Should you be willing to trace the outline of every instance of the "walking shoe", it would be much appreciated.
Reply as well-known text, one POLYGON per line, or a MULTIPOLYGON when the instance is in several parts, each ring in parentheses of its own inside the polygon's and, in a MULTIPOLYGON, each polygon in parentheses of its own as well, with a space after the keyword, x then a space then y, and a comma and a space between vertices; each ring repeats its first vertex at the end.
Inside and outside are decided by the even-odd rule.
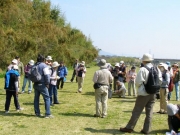
POLYGON ((9 113, 9 111, 5 111, 5 114, 9 113))
POLYGON ((52 115, 45 115, 45 118, 54 118, 54 116, 52 115))
POLYGON ((105 115, 100 118, 106 118, 108 116, 105 115))
POLYGON ((55 105, 51 103, 50 106, 54 106, 55 105))
POLYGON ((42 117, 44 115, 40 114, 35 114, 36 117, 42 117))
POLYGON ((147 135, 149 133, 142 130, 140 132, 147 135))
POLYGON ((31 91, 28 91, 28 94, 31 94, 31 91))
POLYGON ((121 132, 126 132, 130 133, 133 132, 133 129, 121 128, 120 129, 121 132))
POLYGON ((58 102, 54 102, 54 104, 61 104, 58 102))
POLYGON ((20 108, 15 110, 18 112, 24 110, 24 108, 20 108))

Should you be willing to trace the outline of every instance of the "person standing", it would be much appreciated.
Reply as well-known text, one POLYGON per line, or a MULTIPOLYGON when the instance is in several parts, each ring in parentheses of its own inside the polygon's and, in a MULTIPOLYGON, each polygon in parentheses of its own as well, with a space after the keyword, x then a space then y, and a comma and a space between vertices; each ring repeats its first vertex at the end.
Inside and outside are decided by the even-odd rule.
MULTIPOLYGON (((142 58, 142 62, 144 66, 144 67, 141 67, 137 75, 136 81, 136 85, 138 86, 137 96, 138 95, 136 99, 134 108, 132 112, 132 115, 128 123, 125 128, 120 128, 120 131, 125 132, 129 132, 129 133, 133 132, 133 130, 144 108, 145 108, 145 112, 146 116, 144 123, 143 128, 140 133, 147 134, 151 131, 152 116, 153 114, 153 108, 155 101, 155 94, 149 94, 146 92, 144 84, 146 84, 148 80, 149 72, 145 67, 146 67, 150 68, 153 67, 152 63, 153 59, 151 55, 147 53, 148 54, 144 54, 142 58)), ((158 77, 161 82, 162 80, 162 75, 158 68, 158 77)))
POLYGON ((136 89, 135 84, 136 74, 137 76, 135 69, 136 71, 136 66, 135 68, 134 66, 130 68, 132 69, 128 71, 127 76, 127 80, 126 80, 128 83, 128 96, 131 96, 131 87, 132 85, 133 92, 133 96, 136 96, 136 89))
POLYGON ((53 118, 52 114, 51 116, 50 107, 50 98, 48 90, 50 82, 50 76, 49 67, 44 63, 45 59, 44 56, 39 54, 37 58, 37 62, 36 65, 38 65, 38 72, 39 72, 41 76, 41 80, 39 82, 35 82, 34 85, 34 94, 35 92, 34 101, 34 107, 35 115, 37 116, 41 116, 39 106, 39 100, 40 94, 42 94, 45 104, 45 110, 46 110, 45 114, 45 118, 53 118))
POLYGON ((28 64, 26 65, 24 69, 24 74, 25 72, 23 83, 21 95, 22 94, 25 92, 26 83, 28 82, 28 93, 29 95, 32 91, 32 82, 28 77, 28 73, 30 69, 34 64, 34 60, 30 60, 28 64))
POLYGON ((57 70, 57 74, 60 78, 61 79, 57 80, 57 89, 59 89, 59 84, 62 90, 64 85, 64 80, 66 77, 68 72, 67 68, 62 61, 61 63, 60 61, 60 65, 59 65, 57 70))
POLYGON ((23 75, 24 75, 24 66, 22 62, 21 63, 20 58, 21 57, 17 56, 15 58, 18 62, 17 63, 19 71, 20 76, 23 75))
POLYGON ((180 79, 180 75, 179 68, 177 67, 179 67, 178 63, 174 63, 173 66, 173 72, 174 70, 173 77, 173 82, 175 86, 176 97, 176 101, 179 101, 179 89, 180 79))
POLYGON ((82 89, 83 85, 86 72, 85 62, 83 61, 82 61, 79 66, 76 70, 76 73, 78 85, 78 89, 77 93, 81 93, 82 91, 82 89))
POLYGON ((5 113, 9 113, 9 109, 11 101, 11 98, 13 95, 14 99, 14 103, 17 111, 23 110, 23 108, 20 108, 19 102, 18 99, 18 76, 20 75, 18 71, 18 67, 19 66, 15 65, 11 67, 13 68, 7 72, 5 76, 5 86, 6 94, 5 109, 5 113))
POLYGON ((163 63, 158 66, 158 67, 160 70, 162 74, 162 82, 160 90, 160 110, 156 113, 165 114, 167 113, 168 94, 169 90, 168 91, 168 87, 170 80, 170 75, 169 73, 167 64, 163 63))
POLYGON ((125 80, 124 81, 126 74, 126 67, 124 61, 120 61, 119 65, 120 65, 118 78, 120 82, 124 82, 125 80))
POLYGON ((52 57, 51 56, 47 56, 46 61, 46 63, 45 61, 46 65, 48 65, 49 68, 51 68, 52 64, 52 57))
POLYGON ((100 70, 97 70, 94 74, 93 80, 94 84, 97 83, 101 85, 101 87, 96 89, 95 88, 95 93, 96 109, 96 114, 94 114, 94 117, 101 117, 103 118, 107 116, 107 108, 108 94, 108 90, 110 83, 112 83, 113 78, 110 72, 107 68, 106 64, 106 60, 105 59, 101 59, 98 64, 98 65, 100 68, 100 70), (102 111, 101 111, 100 107, 102 104, 102 111))
POLYGON ((13 59, 11 63, 7 68, 7 71, 11 70, 13 66, 18 64, 18 61, 15 59, 13 59))
MULTIPOLYGON (((73 82, 74 79, 76 75, 76 70, 78 67, 79 66, 78 59, 76 59, 75 63, 73 65, 73 70, 74 68, 73 72, 72 77, 70 81, 73 82)), ((76 83, 77 81, 77 76, 76 78, 76 83)))
POLYGON ((50 76, 51 74, 50 79, 49 91, 50 101, 50 105, 53 106, 53 104, 59 104, 58 98, 57 95, 57 80, 61 78, 58 76, 57 75, 57 69, 59 65, 58 62, 57 63, 56 61, 52 63, 52 67, 50 71, 50 76), (53 97, 54 102, 52 104, 52 95, 53 97))
POLYGON ((114 78, 113 87, 115 93, 116 87, 116 83, 118 80, 119 67, 119 63, 116 63, 115 66, 114 70, 113 68, 113 73, 112 74, 114 78))

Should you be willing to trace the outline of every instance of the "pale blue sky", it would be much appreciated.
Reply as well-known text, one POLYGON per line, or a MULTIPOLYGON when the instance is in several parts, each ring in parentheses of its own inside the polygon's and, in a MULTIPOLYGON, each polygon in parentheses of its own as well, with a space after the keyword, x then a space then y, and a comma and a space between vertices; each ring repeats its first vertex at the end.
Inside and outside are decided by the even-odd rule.
POLYGON ((156 58, 176 58, 180 59, 180 0, 50 0, 53 5, 58 5, 62 12, 65 16, 67 23, 70 22, 72 27, 79 29, 87 36, 90 36, 93 42, 93 45, 96 46, 104 51, 112 53, 117 55, 132 56, 141 57, 143 53, 150 52, 156 58))

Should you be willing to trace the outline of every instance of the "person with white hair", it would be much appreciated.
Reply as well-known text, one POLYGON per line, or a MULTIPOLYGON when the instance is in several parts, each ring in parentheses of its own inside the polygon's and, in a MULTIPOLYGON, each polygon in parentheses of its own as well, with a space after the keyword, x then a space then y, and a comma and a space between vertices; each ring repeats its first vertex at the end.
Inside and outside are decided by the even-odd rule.
POLYGON ((171 135, 177 135, 178 131, 180 128, 180 104, 177 105, 173 104, 168 104, 167 107, 168 121, 169 130, 171 131, 171 135))
POLYGON ((24 68, 24 75, 25 73, 23 83, 21 95, 22 94, 25 92, 25 88, 28 81, 28 93, 29 95, 32 91, 32 82, 28 77, 28 75, 29 71, 34 64, 34 60, 30 60, 26 66, 24 68))
POLYGON ((14 97, 14 101, 15 107, 17 111, 23 110, 24 109, 20 107, 18 99, 18 78, 20 75, 18 71, 18 67, 19 66, 15 65, 11 67, 13 68, 7 72, 6 71, 5 80, 5 86, 6 94, 5 109, 5 113, 9 113, 9 109, 11 101, 11 97, 13 96, 14 97))
MULTIPOLYGON (((153 59, 151 55, 147 53, 145 54, 144 54, 142 58, 142 62, 144 66, 145 67, 141 67, 138 73, 135 81, 138 88, 137 93, 137 97, 136 99, 134 108, 132 112, 132 115, 128 123, 125 128, 120 128, 121 133, 122 132, 126 132, 130 133, 134 131, 133 130, 139 118, 142 113, 142 112, 145 107, 145 118, 142 130, 140 132, 144 134, 148 134, 151 132, 151 128, 153 112, 153 107, 155 103, 155 94, 148 94, 145 89, 145 85, 143 84, 147 84, 148 80, 149 72, 147 68, 151 68, 153 67, 152 63, 153 59)), ((157 67, 158 73, 158 78, 161 83, 162 80, 162 75, 158 68, 157 67)))
POLYGON ((158 67, 160 70, 162 74, 162 82, 160 90, 160 110, 156 113, 165 114, 167 113, 168 94, 169 90, 168 91, 168 87, 170 80, 170 75, 168 71, 168 65, 164 63, 162 63, 158 65, 158 67))

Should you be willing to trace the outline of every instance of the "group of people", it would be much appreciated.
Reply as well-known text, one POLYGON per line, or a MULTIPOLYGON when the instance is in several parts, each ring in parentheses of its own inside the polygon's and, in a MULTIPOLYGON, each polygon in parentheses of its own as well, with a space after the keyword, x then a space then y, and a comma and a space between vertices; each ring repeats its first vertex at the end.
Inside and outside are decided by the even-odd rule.
MULTIPOLYGON (((65 66, 63 62, 58 63, 57 61, 52 62, 53 60, 51 56, 47 56, 46 58, 42 55, 39 54, 37 58, 37 62, 35 64, 34 60, 31 60, 24 66, 19 57, 15 57, 12 61, 10 65, 8 66, 7 71, 5 77, 6 103, 5 101, 5 113, 9 113, 9 108, 12 95, 14 98, 14 103, 17 111, 23 110, 24 109, 20 107, 18 99, 18 93, 22 93, 21 94, 25 93, 25 88, 28 81, 28 95, 32 92, 33 87, 34 89, 34 94, 35 92, 34 101, 34 107, 35 115, 37 116, 41 116, 40 110, 39 107, 39 98, 40 94, 42 94, 45 104, 45 111, 46 109, 45 117, 48 118, 54 117, 51 114, 50 110, 50 106, 52 106, 55 104, 59 104, 57 93, 57 89, 63 89, 64 83, 66 81, 66 77, 68 73, 67 67, 65 66), (41 79, 37 82, 34 82, 34 85, 32 86, 33 83, 29 77, 29 76, 31 69, 34 65, 37 65, 39 74, 41 75, 41 79), (24 75, 23 83, 22 88, 22 92, 20 89, 20 77, 22 76, 24 75)), ((83 60, 80 64, 76 59, 77 63, 78 64, 74 68, 75 72, 75 76, 73 73, 72 79, 76 76, 78 84, 78 90, 77 92, 81 93, 82 91, 83 83, 86 71, 85 63, 83 60)), ((73 81, 71 78, 71 82, 73 81)))
POLYGON ((133 66, 127 73, 125 65, 124 67, 122 60, 119 65, 116 62, 114 70, 109 70, 106 64, 106 60, 101 59, 98 64, 101 68, 94 73, 93 81, 95 88, 96 111, 93 117, 101 117, 103 118, 107 116, 107 109, 108 91, 110 84, 114 81, 114 90, 118 93, 122 94, 124 96, 125 94, 123 90, 121 90, 124 82, 125 76, 126 74, 126 79, 128 82, 128 95, 131 96, 130 86, 133 85, 133 95, 138 97, 136 99, 134 108, 132 112, 132 115, 128 123, 124 128, 120 128, 120 132, 126 132, 130 133, 134 131, 133 130, 144 108, 145 108, 145 112, 146 116, 142 130, 140 132, 143 134, 149 134, 151 131, 151 127, 153 112, 153 108, 156 98, 156 94, 160 94, 160 109, 157 113, 164 114, 168 114, 168 120, 169 128, 172 134, 176 135, 180 126, 180 105, 168 104, 168 93, 171 97, 170 91, 169 93, 169 88, 172 88, 170 81, 175 84, 176 96, 176 100, 179 101, 179 79, 179 75, 178 64, 174 63, 171 67, 169 62, 159 64, 157 69, 158 73, 157 77, 159 80, 160 89, 158 93, 148 94, 145 89, 145 85, 148 81, 149 71, 150 68, 154 67, 153 62, 152 64, 153 59, 150 54, 144 54, 142 58, 142 64, 140 70, 136 75, 135 70, 136 68, 133 66), (138 89, 136 94, 135 85, 134 87, 135 82, 138 89), (102 105, 102 111, 101 107, 102 105))
MULTIPOLYGON (((133 90, 133 94, 136 98, 135 105, 133 110, 132 115, 128 123, 125 128, 120 128, 120 131, 125 132, 132 132, 144 108, 145 108, 146 116, 143 127, 140 133, 146 134, 150 133, 151 129, 152 118, 153 112, 153 108, 156 98, 155 94, 148 94, 145 89, 145 85, 148 80, 149 72, 148 68, 155 67, 152 63, 153 59, 150 54, 144 54, 142 58, 142 65, 137 74, 136 71, 136 67, 132 66, 129 71, 122 60, 120 63, 116 63, 114 68, 107 66, 106 60, 102 59, 97 63, 100 69, 95 72, 93 78, 95 92, 96 112, 93 117, 100 117, 105 118, 107 115, 107 110, 108 92, 113 83, 114 92, 124 99, 126 91, 125 82, 128 82, 128 96, 131 96, 131 87, 133 90), (138 89, 136 90, 135 83, 138 89)), ((19 83, 19 79, 20 75, 24 73, 24 80, 21 93, 24 93, 25 91, 26 82, 29 82, 28 93, 30 94, 32 90, 32 82, 29 80, 28 75, 30 70, 34 65, 38 65, 38 70, 42 77, 40 81, 34 83, 34 110, 36 116, 41 116, 39 105, 39 97, 41 93, 45 103, 45 117, 50 118, 54 117, 51 115, 50 106, 55 104, 59 104, 57 96, 57 89, 61 88, 62 89, 64 85, 64 82, 68 72, 63 62, 58 63, 57 61, 52 62, 52 57, 48 55, 46 59, 43 55, 38 55, 36 64, 33 60, 30 60, 24 69, 24 67, 19 57, 16 57, 8 67, 8 70, 5 77, 6 100, 5 107, 5 113, 8 113, 11 99, 12 96, 14 96, 14 100, 15 106, 18 111, 24 109, 20 107, 18 100, 19 83)), ((175 135, 180 127, 180 106, 178 105, 168 104, 168 100, 170 100, 173 87, 175 84, 176 96, 176 100, 179 101, 179 89, 180 77, 177 63, 175 63, 171 66, 169 62, 164 63, 160 63, 158 66, 158 78, 160 82, 160 88, 159 92, 160 98, 160 109, 157 113, 164 114, 168 114, 168 123, 170 128, 175 135)), ((76 81, 78 84, 78 88, 77 93, 81 93, 86 72, 85 62, 83 60, 80 64, 77 59, 73 66, 74 70, 71 80, 72 83, 76 75, 76 81)))

